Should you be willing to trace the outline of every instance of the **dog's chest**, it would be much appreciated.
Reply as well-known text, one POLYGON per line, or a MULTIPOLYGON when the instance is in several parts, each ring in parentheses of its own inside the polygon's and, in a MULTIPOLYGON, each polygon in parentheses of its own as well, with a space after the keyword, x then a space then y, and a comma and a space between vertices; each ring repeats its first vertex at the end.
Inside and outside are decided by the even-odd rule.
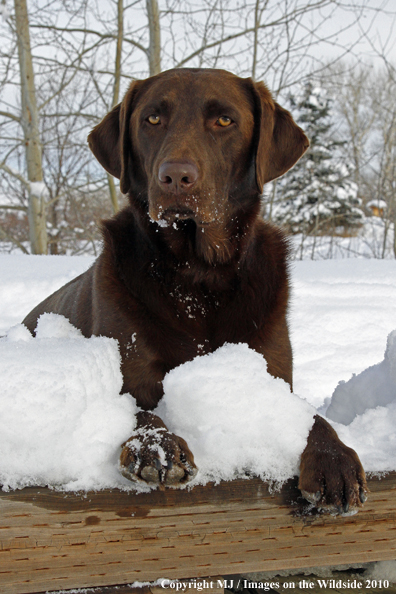
POLYGON ((213 351, 227 342, 248 342, 257 331, 259 323, 249 317, 249 311, 259 309, 251 302, 257 300, 259 296, 250 294, 246 295, 236 286, 227 291, 212 291, 203 286, 187 287, 176 283, 169 291, 167 297, 169 307, 164 320, 168 327, 167 341, 172 342, 172 349, 175 354, 179 354, 181 360, 189 353, 188 358, 213 351))
POLYGON ((189 322, 193 325, 206 326, 211 322, 214 314, 220 306, 220 299, 215 295, 207 291, 197 290, 189 290, 179 284, 175 284, 170 290, 168 295, 172 303, 172 309, 177 320, 185 324, 189 322))

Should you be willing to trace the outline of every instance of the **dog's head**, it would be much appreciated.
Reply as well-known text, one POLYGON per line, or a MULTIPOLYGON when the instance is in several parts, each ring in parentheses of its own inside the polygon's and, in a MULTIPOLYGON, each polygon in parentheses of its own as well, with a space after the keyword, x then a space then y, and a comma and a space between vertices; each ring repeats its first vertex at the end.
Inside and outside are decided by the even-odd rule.
POLYGON ((165 72, 145 80, 132 83, 121 104, 115 107, 90 134, 88 139, 91 150, 104 168, 112 175, 120 179, 121 192, 146 203, 151 219, 165 224, 191 218, 199 228, 224 225, 234 217, 239 208, 245 210, 248 203, 258 202, 264 184, 280 176, 293 166, 306 150, 309 143, 302 130, 297 126, 288 112, 275 103, 264 84, 241 78, 222 70, 200 69, 178 69, 165 72))

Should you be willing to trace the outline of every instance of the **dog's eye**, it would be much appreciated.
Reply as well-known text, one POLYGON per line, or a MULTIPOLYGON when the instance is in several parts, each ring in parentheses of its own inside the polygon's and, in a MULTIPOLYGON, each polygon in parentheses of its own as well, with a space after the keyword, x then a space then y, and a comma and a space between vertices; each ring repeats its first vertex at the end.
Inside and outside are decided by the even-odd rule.
POLYGON ((225 127, 229 126, 232 122, 231 118, 227 116, 223 116, 219 117, 216 123, 221 126, 224 127, 225 127))
POLYGON ((160 123, 160 117, 157 115, 150 115, 148 118, 149 123, 153 125, 156 125, 160 123))

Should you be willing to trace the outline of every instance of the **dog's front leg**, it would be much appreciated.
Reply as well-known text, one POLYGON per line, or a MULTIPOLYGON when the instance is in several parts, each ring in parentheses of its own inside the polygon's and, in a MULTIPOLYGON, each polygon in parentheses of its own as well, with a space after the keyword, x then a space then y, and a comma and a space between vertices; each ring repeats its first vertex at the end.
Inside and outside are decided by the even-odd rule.
POLYGON ((197 471, 193 456, 185 440, 169 431, 163 421, 151 412, 142 411, 137 414, 137 426, 132 436, 123 444, 120 459, 120 468, 123 475, 130 480, 141 482, 151 485, 177 487, 189 481, 196 475, 197 471))
POLYGON ((364 471, 358 456, 355 451, 344 444, 339 438, 336 432, 324 418, 315 415, 315 421, 308 437, 307 445, 301 457, 299 487, 304 497, 318 508, 345 513, 361 506, 367 498, 368 490, 364 471))

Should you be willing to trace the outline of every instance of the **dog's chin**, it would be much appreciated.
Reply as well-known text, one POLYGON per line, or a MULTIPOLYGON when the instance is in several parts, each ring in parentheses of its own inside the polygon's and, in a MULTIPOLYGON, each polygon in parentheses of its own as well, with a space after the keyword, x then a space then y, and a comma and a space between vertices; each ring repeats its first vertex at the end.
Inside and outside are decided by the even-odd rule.
POLYGON ((220 221, 216 221, 213 223, 202 227, 197 226, 196 234, 195 247, 197 255, 207 263, 213 266, 217 264, 224 264, 230 261, 234 254, 234 246, 229 232, 224 224, 220 221))

